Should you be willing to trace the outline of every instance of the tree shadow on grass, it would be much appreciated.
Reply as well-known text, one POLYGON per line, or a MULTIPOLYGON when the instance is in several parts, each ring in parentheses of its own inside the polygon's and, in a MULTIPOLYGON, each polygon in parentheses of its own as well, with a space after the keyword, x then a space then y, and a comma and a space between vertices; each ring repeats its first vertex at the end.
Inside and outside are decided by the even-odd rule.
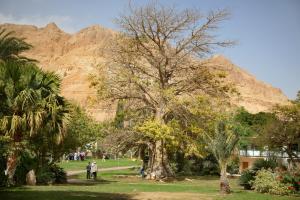
POLYGON ((133 200, 133 195, 129 194, 113 193, 92 192, 84 191, 0 191, 0 199, 3 200, 57 200, 84 200, 88 199, 107 200, 133 200))
POLYGON ((68 182, 65 184, 63 185, 74 185, 81 186, 79 185, 85 186, 94 185, 109 184, 117 182, 118 181, 108 180, 103 179, 91 180, 75 179, 68 179, 68 182))
POLYGON ((173 177, 166 179, 163 180, 166 182, 175 182, 188 181, 199 180, 197 181, 202 180, 207 180, 212 181, 219 180, 219 177, 215 176, 200 176, 194 175, 196 176, 192 176, 178 175, 180 176, 173 177))

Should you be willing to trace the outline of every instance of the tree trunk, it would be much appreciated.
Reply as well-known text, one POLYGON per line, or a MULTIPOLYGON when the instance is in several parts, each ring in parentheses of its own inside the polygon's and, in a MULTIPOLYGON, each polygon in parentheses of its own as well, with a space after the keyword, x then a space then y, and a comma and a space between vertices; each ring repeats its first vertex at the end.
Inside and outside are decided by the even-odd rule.
POLYGON ((225 194, 229 194, 231 192, 228 178, 227 177, 227 163, 223 164, 221 164, 220 167, 221 172, 220 175, 220 193, 225 194))
POLYGON ((154 151, 154 154, 152 158, 152 164, 150 178, 153 179, 160 179, 174 176, 174 174, 171 168, 168 160, 167 153, 164 147, 164 143, 163 140, 160 140, 156 142, 156 143, 154 151))
MULTIPOLYGON (((174 176, 174 174, 170 166, 164 140, 160 139, 161 140, 156 141, 153 149, 152 159, 151 157, 152 163, 150 174, 150 178, 153 179, 160 179, 174 176)), ((160 123, 164 123, 163 117, 164 113, 165 107, 162 103, 161 105, 156 111, 155 119, 160 123)))
POLYGON ((296 167, 297 165, 295 161, 295 158, 297 158, 297 155, 293 153, 292 148, 291 150, 291 145, 288 145, 288 149, 287 147, 286 152, 287 153, 290 160, 288 168, 289 168, 289 170, 296 167))
POLYGON ((9 186, 14 185, 15 185, 14 176, 16 170, 17 164, 18 153, 16 151, 12 151, 9 155, 7 159, 6 170, 7 175, 8 179, 8 184, 9 186))

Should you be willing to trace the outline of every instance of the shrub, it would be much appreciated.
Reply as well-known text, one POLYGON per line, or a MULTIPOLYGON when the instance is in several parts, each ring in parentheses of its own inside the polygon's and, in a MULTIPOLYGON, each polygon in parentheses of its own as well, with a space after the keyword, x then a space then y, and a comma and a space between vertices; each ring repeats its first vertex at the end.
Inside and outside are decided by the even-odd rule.
POLYGON ((244 188, 244 189, 248 190, 252 189, 252 184, 255 178, 256 172, 252 170, 244 170, 241 175, 239 179, 239 185, 243 186, 244 188))
POLYGON ((259 160, 256 160, 253 164, 252 170, 253 169, 255 171, 257 171, 263 169, 270 169, 274 170, 278 165, 276 161, 271 159, 272 160, 257 159, 259 160))
POLYGON ((43 167, 37 170, 36 177, 37 180, 37 184, 49 184, 54 182, 53 174, 50 170, 49 166, 44 166, 46 167, 43 167))
POLYGON ((262 193, 266 193, 278 195, 286 195, 292 192, 288 185, 285 184, 276 179, 276 174, 271 172, 271 171, 264 169, 258 171, 253 182, 253 188, 258 192, 262 193))
POLYGON ((66 172, 63 170, 64 169, 55 164, 52 164, 50 167, 50 171, 51 171, 53 175, 54 183, 66 183, 67 181, 67 179, 66 172))
POLYGON ((66 183, 67 181, 66 172, 61 168, 55 164, 50 164, 38 170, 37 177, 37 183, 40 184, 44 184, 61 183, 66 183))
POLYGON ((238 174, 239 172, 239 159, 240 158, 236 157, 228 164, 227 168, 227 172, 231 174, 238 174))
POLYGON ((16 185, 21 185, 26 184, 26 176, 27 174, 30 170, 35 169, 36 165, 36 159, 32 153, 28 151, 23 151, 20 156, 20 161, 19 159, 18 163, 14 176, 14 178, 16 185))
POLYGON ((179 160, 177 156, 176 161, 174 158, 174 162, 171 167, 178 175, 219 175, 219 167, 217 162, 214 156, 210 154, 210 155, 207 156, 203 158, 200 158, 195 156, 191 156, 187 158, 179 158, 179 160))
POLYGON ((281 182, 289 185, 291 190, 299 191, 300 189, 300 170, 298 169, 294 169, 290 171, 285 171, 280 173, 279 178, 281 181, 281 182))
POLYGON ((200 173, 198 174, 203 175, 219 175, 220 170, 219 167, 218 163, 215 157, 211 154, 204 158, 199 160, 199 167, 198 169, 200 173))
POLYGON ((7 176, 5 174, 7 158, 6 158, 8 151, 9 138, 6 136, 0 136, 0 187, 5 187, 7 184, 7 176))
POLYGON ((6 186, 7 181, 7 177, 4 172, 6 168, 6 157, 4 156, 0 156, 0 187, 2 187, 6 186))

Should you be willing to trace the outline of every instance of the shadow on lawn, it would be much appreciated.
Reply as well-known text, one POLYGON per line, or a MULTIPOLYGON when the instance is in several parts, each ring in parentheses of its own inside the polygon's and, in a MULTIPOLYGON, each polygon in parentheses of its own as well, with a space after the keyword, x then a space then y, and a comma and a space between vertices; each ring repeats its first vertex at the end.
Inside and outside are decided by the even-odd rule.
POLYGON ((117 182, 118 181, 108 180, 102 179, 92 180, 76 179, 68 179, 68 182, 65 184, 63 185, 72 185, 83 186, 96 185, 105 184, 109 184, 117 182))
POLYGON ((108 193, 80 191, 76 192, 72 191, 0 191, 0 199, 5 200, 36 200, 34 199, 43 200, 86 200, 87 198, 91 199, 116 200, 133 200, 133 195, 128 194, 112 193, 108 193))

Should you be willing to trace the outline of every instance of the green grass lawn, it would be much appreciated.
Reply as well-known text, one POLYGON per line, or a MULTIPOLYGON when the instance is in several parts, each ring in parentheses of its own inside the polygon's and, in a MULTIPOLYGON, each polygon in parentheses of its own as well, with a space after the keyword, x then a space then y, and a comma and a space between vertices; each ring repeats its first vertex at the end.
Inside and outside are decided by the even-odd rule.
POLYGON ((219 195, 218 186, 219 184, 218 177, 186 177, 179 177, 175 180, 170 182, 161 182, 145 180, 138 176, 138 169, 129 169, 127 170, 109 171, 99 173, 99 179, 96 181, 90 180, 86 182, 84 173, 70 177, 72 179, 82 180, 81 181, 62 185, 42 186, 27 186, 14 188, 4 189, 0 192, 0 199, 7 200, 15 199, 20 200, 31 199, 48 200, 82 200, 87 198, 94 199, 108 199, 115 200, 122 199, 126 200, 143 199, 152 199, 156 194, 160 197, 156 199, 182 199, 181 194, 185 200, 193 199, 212 200, 219 200, 223 199, 228 200, 293 200, 300 199, 300 196, 280 197, 282 196, 273 196, 265 194, 260 194, 253 191, 246 191, 237 185, 237 179, 232 179, 230 180, 233 193, 229 195, 223 196, 219 195), (169 198, 160 198, 161 195, 167 196, 169 198))
POLYGON ((103 162, 102 159, 86 159, 88 160, 80 161, 63 161, 59 163, 59 166, 63 168, 67 171, 84 170, 85 170, 88 163, 89 162, 91 162, 95 160, 98 166, 98 168, 106 168, 124 166, 139 166, 141 165, 141 161, 137 160, 125 159, 116 159, 118 160, 110 159, 103 162))

